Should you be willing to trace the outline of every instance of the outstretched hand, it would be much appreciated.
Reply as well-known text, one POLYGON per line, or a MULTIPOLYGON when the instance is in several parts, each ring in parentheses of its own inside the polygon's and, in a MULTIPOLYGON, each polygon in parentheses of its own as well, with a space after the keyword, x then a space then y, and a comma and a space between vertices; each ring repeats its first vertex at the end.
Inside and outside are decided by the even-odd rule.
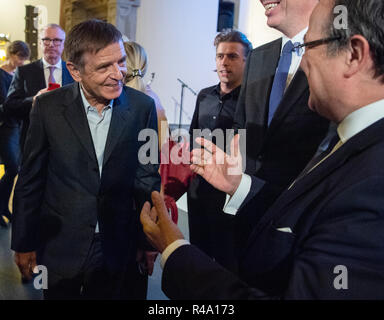
POLYGON ((201 149, 201 148, 192 150, 192 159, 191 170, 200 175, 209 183, 217 189, 222 191, 232 196, 234 194, 240 183, 242 175, 242 159, 239 147, 239 141, 240 137, 238 133, 232 140, 230 147, 231 151, 230 155, 226 154, 225 152, 210 141, 202 138, 196 138, 196 142, 205 148, 201 149))
POLYGON ((153 191, 151 195, 152 202, 154 206, 151 208, 150 202, 146 202, 143 207, 140 216, 140 220, 143 226, 143 230, 152 246, 158 249, 158 251, 162 253, 166 248, 169 245, 176 240, 185 238, 175 223, 171 219, 168 213, 166 208, 165 203, 159 192, 153 191))

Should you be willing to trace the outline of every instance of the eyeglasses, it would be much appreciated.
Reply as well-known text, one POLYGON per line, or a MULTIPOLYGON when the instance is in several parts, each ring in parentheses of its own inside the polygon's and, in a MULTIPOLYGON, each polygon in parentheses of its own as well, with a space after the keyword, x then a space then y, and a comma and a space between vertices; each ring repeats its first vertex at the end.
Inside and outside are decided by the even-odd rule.
POLYGON ((336 36, 338 37, 330 37, 312 41, 301 44, 294 46, 293 51, 295 51, 299 54, 297 55, 302 55, 304 50, 303 48, 306 47, 308 47, 308 49, 311 49, 316 47, 320 45, 326 44, 331 42, 336 41, 341 39, 341 36, 336 36))
POLYGON ((63 39, 59 39, 57 38, 53 39, 47 38, 43 38, 42 40, 43 44, 47 46, 51 44, 52 41, 55 46, 59 46, 63 41, 63 39))

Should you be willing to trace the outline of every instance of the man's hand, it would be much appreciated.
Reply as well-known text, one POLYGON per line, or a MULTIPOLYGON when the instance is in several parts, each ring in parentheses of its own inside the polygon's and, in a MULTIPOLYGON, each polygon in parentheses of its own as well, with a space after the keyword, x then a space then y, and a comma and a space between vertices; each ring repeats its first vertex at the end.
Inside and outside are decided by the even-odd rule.
POLYGON ((22 275, 22 277, 28 280, 31 280, 32 278, 33 271, 36 266, 36 253, 34 250, 33 252, 29 252, 23 253, 15 252, 14 258, 15 262, 19 269, 22 275))
POLYGON ((205 148, 203 149, 196 149, 192 150, 192 165, 190 166, 191 170, 200 175, 209 183, 217 189, 222 191, 232 196, 237 189, 241 181, 242 173, 242 159, 239 147, 239 133, 232 139, 230 148, 231 150, 231 155, 227 154, 210 141, 202 138, 196 138, 196 142, 205 148))
POLYGON ((143 230, 152 246, 158 249, 158 251, 162 253, 166 248, 170 244, 176 240, 185 238, 175 223, 171 219, 168 213, 163 199, 157 191, 153 191, 151 195, 152 201, 154 205, 151 210, 149 201, 145 203, 141 211, 140 220, 143 226, 143 230))
POLYGON ((42 94, 47 92, 50 90, 47 88, 43 88, 45 89, 42 89, 39 91, 38 92, 33 98, 33 105, 36 99, 36 97, 37 97, 42 94))
POLYGON ((158 251, 144 251, 138 248, 136 260, 138 263, 142 273, 145 274, 152 275, 155 261, 158 255, 158 251))

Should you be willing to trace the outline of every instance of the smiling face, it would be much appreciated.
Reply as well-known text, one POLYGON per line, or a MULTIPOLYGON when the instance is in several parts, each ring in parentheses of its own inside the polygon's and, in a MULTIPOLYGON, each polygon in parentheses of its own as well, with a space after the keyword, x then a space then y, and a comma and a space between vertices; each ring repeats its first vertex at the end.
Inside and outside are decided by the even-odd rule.
POLYGON ((278 30, 283 33, 290 38, 294 37, 297 34, 306 27, 307 27, 310 15, 313 9, 318 2, 318 0, 259 0, 265 9, 265 14, 267 17, 267 22, 268 26, 272 27, 278 30))
POLYGON ((113 43, 95 53, 85 52, 83 58, 84 66, 81 68, 74 67, 69 61, 69 68, 75 80, 81 83, 86 97, 88 101, 91 105, 96 107, 100 105, 105 106, 110 100, 118 98, 122 92, 123 80, 127 72, 126 63, 126 56, 122 40, 118 42, 113 43))
POLYGON ((222 42, 218 44, 216 52, 216 67, 218 76, 220 80, 221 86, 222 91, 226 93, 230 91, 240 85, 242 81, 243 73, 245 65, 246 58, 244 56, 244 48, 242 44, 237 42, 222 42))

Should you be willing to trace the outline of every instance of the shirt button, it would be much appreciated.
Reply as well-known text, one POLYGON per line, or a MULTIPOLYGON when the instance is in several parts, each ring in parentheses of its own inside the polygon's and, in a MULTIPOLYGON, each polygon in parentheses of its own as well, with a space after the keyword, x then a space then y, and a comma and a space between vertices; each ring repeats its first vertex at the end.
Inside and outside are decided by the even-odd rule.
POLYGON ((214 121, 216 118, 216 116, 213 116, 214 121))

